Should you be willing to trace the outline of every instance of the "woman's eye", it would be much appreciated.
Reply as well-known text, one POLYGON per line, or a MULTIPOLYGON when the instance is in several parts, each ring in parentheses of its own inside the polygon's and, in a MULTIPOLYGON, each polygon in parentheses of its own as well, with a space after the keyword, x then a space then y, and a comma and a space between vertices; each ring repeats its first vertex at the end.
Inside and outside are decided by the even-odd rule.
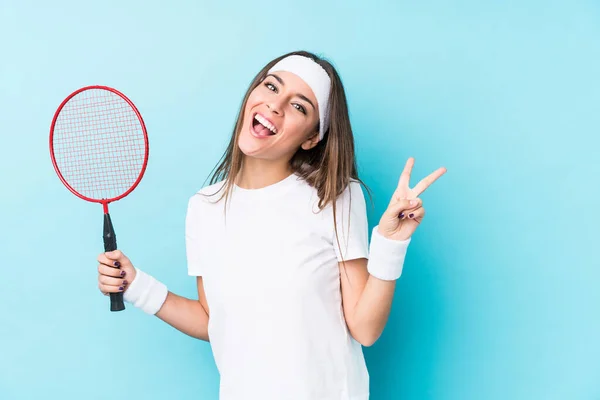
POLYGON ((265 86, 270 90, 275 92, 278 89, 271 83, 266 83, 265 86))
POLYGON ((306 114, 306 110, 305 109, 302 105, 298 104, 294 103, 296 104, 293 104, 294 107, 304 114, 306 114))

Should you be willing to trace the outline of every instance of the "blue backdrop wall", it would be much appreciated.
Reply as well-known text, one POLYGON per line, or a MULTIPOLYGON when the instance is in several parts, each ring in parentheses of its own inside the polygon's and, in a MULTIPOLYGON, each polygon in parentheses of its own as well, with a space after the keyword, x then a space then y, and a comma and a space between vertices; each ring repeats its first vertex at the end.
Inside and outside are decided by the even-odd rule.
POLYGON ((52 168, 48 150, 48 131, 55 108, 71 91, 91 83, 118 87, 138 105, 149 128, 151 155, 144 181, 129 198, 110 207, 121 247, 142 268, 164 281, 175 293, 195 297, 195 280, 186 275, 183 229, 187 198, 201 187, 227 143, 242 96, 252 77, 267 61, 289 50, 306 49, 329 57, 338 68, 348 93, 361 176, 376 194, 369 214, 371 226, 378 222, 407 157, 416 157, 414 175, 418 180, 441 165, 449 172, 423 195, 429 215, 414 237, 398 288, 391 319, 380 341, 365 351, 371 375, 373 399, 505 400, 510 399, 600 399, 600 264, 592 249, 597 248, 600 102, 600 4, 595 1, 384 1, 225 2, 171 1, 3 1, 0 5, 0 172, 2 176, 0 262, 0 399, 217 399, 218 376, 208 344, 190 338, 132 308, 114 315, 108 311, 108 301, 96 288, 96 256, 101 250, 101 207, 78 200, 61 185, 52 168))

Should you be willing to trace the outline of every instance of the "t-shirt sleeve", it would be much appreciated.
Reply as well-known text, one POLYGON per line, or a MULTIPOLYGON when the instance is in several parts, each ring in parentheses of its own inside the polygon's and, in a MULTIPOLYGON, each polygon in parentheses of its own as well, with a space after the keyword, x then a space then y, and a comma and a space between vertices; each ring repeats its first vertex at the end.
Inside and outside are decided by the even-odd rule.
POLYGON ((186 252, 188 275, 193 276, 202 276, 204 272, 204 265, 202 265, 201 254, 201 234, 200 229, 202 221, 200 212, 203 205, 201 200, 198 199, 198 195, 194 195, 189 199, 185 221, 185 238, 186 252))
POLYGON ((346 261, 359 258, 368 258, 369 249, 368 236, 368 222, 365 198, 359 182, 355 181, 351 181, 349 185, 345 190, 338 198, 336 204, 336 215, 337 237, 333 231, 333 243, 338 261, 346 261))

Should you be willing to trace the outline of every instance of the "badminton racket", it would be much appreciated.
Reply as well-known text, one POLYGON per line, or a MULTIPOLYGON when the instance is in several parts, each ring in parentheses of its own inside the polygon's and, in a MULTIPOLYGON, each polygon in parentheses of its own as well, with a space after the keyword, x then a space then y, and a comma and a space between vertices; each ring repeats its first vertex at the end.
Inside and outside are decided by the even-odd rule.
MULTIPOLYGON (((104 213, 103 228, 104 251, 109 252, 117 249, 116 236, 108 209, 108 204, 123 198, 132 192, 140 182, 146 169, 149 151, 147 132, 142 116, 131 100, 115 89, 104 86, 88 86, 79 89, 69 95, 60 105, 54 115, 50 130, 50 150, 53 166, 61 181, 73 194, 86 201, 102 204, 104 213)), ((121 311, 125 309, 122 292, 110 294, 110 311, 121 311)))

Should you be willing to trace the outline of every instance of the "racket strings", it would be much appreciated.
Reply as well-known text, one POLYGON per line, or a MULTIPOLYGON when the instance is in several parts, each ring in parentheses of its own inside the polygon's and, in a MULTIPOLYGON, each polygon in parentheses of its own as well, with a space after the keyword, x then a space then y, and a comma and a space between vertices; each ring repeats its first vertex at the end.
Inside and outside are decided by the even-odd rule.
POLYGON ((90 89, 81 92, 70 99, 63 107, 56 120, 53 137, 53 148, 57 166, 65 181, 76 191, 82 195, 97 200, 114 198, 120 196, 132 187, 142 172, 147 150, 144 132, 137 114, 134 110, 122 97, 108 90, 90 89))

